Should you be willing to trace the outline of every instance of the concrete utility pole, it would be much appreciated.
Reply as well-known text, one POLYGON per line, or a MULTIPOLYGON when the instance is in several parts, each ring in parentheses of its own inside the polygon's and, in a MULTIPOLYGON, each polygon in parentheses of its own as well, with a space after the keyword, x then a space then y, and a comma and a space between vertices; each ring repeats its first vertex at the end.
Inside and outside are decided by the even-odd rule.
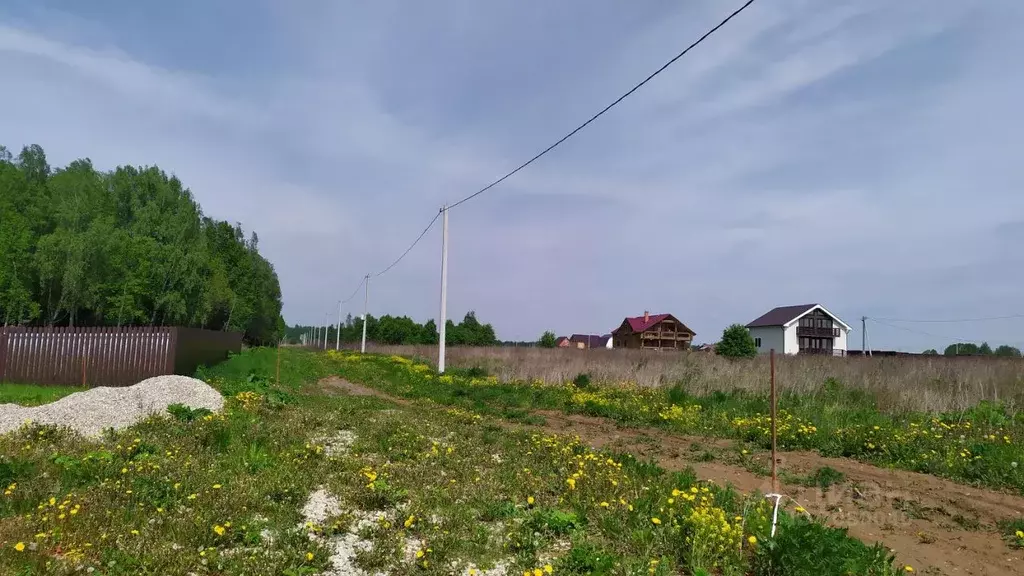
POLYGON ((444 373, 445 369, 446 335, 446 310, 447 288, 447 261, 448 239, 448 208, 446 204, 441 210, 442 214, 442 244, 441 267, 441 290, 439 332, 438 373, 444 373))
POLYGON ((867 317, 862 315, 862 357, 866 352, 866 321, 867 317))
POLYGON ((340 350, 340 333, 342 325, 342 303, 343 302, 339 301, 338 308, 338 319, 336 339, 336 351, 340 350))
POLYGON ((361 354, 366 352, 367 322, 368 318, 368 294, 369 274, 367 274, 364 279, 364 309, 361 346, 361 354))

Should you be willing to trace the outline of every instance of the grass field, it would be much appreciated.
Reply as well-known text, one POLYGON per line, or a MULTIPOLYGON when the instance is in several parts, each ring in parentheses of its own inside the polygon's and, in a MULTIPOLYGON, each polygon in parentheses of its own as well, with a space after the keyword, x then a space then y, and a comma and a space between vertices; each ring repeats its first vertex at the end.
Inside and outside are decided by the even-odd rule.
MULTIPOLYGON (((853 458, 874 464, 933 474, 967 483, 1024 492, 1024 445, 1019 441, 1024 433, 1023 421, 1001 404, 983 402, 966 410, 937 413, 905 411, 890 413, 877 409, 878 399, 862 389, 849 387, 829 378, 812 394, 782 393, 779 400, 779 445, 782 450, 814 450, 825 456, 853 458)), ((396 356, 392 359, 339 355, 347 359, 340 371, 345 376, 400 396, 429 398, 436 402, 508 418, 528 418, 531 410, 548 409, 605 417, 627 425, 654 426, 678 433, 742 440, 761 450, 770 447, 767 395, 742 390, 696 395, 682 383, 666 387, 644 387, 635 385, 601 386, 580 375, 574 382, 556 385, 533 382, 502 382, 478 369, 454 369, 444 376, 433 375, 428 366, 396 356)))
POLYGON ((275 351, 254 348, 201 375, 230 397, 222 415, 177 412, 175 417, 158 417, 91 444, 53 428, 25 428, 0 440, 0 569, 9 574, 57 574, 88 570, 101 574, 315 574, 332 568, 342 574, 554 574, 891 575, 902 571, 884 547, 865 544, 802 514, 782 511, 777 536, 770 536, 771 506, 764 497, 701 481, 690 471, 669 472, 647 461, 624 454, 594 450, 574 438, 518 427, 494 415, 529 421, 523 403, 543 404, 565 392, 529 386, 505 390, 483 375, 440 377, 406 359, 282 351, 280 387, 275 382, 275 351), (321 377, 337 374, 361 378, 413 400, 397 404, 370 396, 334 396, 315 384, 321 377))
MULTIPOLYGON (((822 382, 832 379, 869 395, 879 410, 890 413, 913 411, 944 412, 970 409, 983 401, 1003 403, 1013 414, 1024 405, 1024 360, 1012 358, 891 357, 847 358, 778 355, 777 360, 777 379, 780 389, 804 396, 819 394, 822 382)), ((707 396, 717 391, 730 392, 737 390, 766 394, 769 386, 768 358, 763 356, 749 360, 732 360, 701 352, 669 353, 634 350, 589 350, 489 347, 449 347, 447 359, 449 367, 466 369, 480 368, 504 382, 539 382, 561 384, 585 372, 598 384, 632 383, 642 387, 665 387, 681 384, 694 396, 707 396)), ((435 361, 437 352, 435 346, 395 346, 391 347, 372 347, 373 351, 435 361)))
POLYGON ((87 389, 82 387, 66 386, 41 386, 26 384, 18 384, 2 383, 0 387, 0 404, 9 403, 18 404, 24 406, 35 406, 51 402, 73 393, 87 389))

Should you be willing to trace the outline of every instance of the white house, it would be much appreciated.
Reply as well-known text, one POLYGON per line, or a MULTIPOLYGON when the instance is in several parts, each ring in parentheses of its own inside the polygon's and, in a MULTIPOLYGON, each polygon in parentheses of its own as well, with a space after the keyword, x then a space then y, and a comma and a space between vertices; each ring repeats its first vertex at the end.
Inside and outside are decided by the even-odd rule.
POLYGON ((850 326, 819 304, 807 304, 803 305, 776 307, 747 325, 760 353, 767 353, 772 349, 779 353, 790 354, 821 354, 842 356, 846 354, 850 326))

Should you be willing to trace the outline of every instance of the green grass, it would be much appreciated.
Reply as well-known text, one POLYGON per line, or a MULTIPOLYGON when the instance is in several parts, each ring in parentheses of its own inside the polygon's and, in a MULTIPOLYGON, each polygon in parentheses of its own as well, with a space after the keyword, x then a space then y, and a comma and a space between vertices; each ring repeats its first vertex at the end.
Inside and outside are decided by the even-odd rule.
MULTIPOLYGON (((308 384, 338 368, 338 358, 301 352, 282 357, 281 386, 275 384, 274 352, 257 348, 202 374, 231 395, 223 414, 180 409, 90 443, 51 427, 33 427, 0 438, 0 567, 3 574, 66 574, 81 568, 112 576, 135 574, 314 574, 327 569, 330 550, 325 540, 310 540, 309 532, 329 539, 359 525, 356 564, 366 570, 397 574, 467 574, 471 569, 503 565, 509 574, 550 570, 554 574, 708 574, 723 575, 816 574, 895 575, 892 558, 882 546, 867 546, 837 530, 783 513, 778 535, 770 537, 770 501, 698 481, 691 472, 673 473, 627 455, 594 451, 575 439, 508 430, 469 410, 421 399, 402 407, 371 397, 333 397, 314 392, 308 384), (304 525, 300 512, 309 494, 321 486, 337 499, 340 508, 321 523, 304 525), (328 454, 326 439, 340 431, 350 434, 351 444, 345 453, 328 454)), ((381 368, 390 361, 365 361, 381 368)))
MULTIPOLYGON (((809 397, 783 393, 779 399, 778 435, 780 450, 813 450, 825 456, 852 458, 882 466, 894 467, 941 476, 969 484, 1024 491, 1024 413, 1010 413, 1001 405, 985 402, 966 411, 940 414, 922 413, 887 414, 879 410, 870 394, 846 387, 834 380, 823 381, 821 393, 809 397)), ((736 439, 765 450, 771 446, 768 399, 742 391, 718 392, 699 397, 688 394, 684 386, 657 388, 595 386, 583 377, 560 386, 520 382, 502 383, 478 373, 471 377, 460 373, 437 375, 426 365, 395 357, 339 355, 323 355, 336 361, 336 371, 342 376, 406 398, 427 398, 443 405, 458 406, 494 416, 510 413, 524 417, 531 409, 551 409, 610 418, 625 425, 658 427, 678 433, 736 439)))
POLYGON ((83 387, 67 386, 45 386, 29 384, 22 384, 2 383, 0 387, 0 404, 9 403, 18 404, 24 406, 36 406, 52 402, 70 394, 88 389, 83 387))

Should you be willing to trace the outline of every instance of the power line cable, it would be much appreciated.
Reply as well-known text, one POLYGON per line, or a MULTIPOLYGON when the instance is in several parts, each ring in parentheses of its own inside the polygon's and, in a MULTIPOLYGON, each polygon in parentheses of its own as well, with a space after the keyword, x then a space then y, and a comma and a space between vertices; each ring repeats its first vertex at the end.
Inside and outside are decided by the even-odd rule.
POLYGON ((972 340, 951 336, 940 335, 891 324, 889 324, 880 319, 868 317, 867 319, 880 325, 895 329, 926 336, 950 340, 954 340, 962 342, 972 342, 972 340))
POLYGON ((573 130, 510 172, 470 195, 450 205, 448 209, 457 207, 462 204, 489 190, 514 175, 557 147, 596 120, 622 101, 631 95, 682 57, 751 5, 756 0, 748 0, 718 24, 712 28, 682 51, 644 79, 573 130))
POLYGON ((1015 314, 1012 315, 976 318, 952 319, 905 319, 883 318, 872 318, 870 319, 892 322, 915 323, 959 323, 1000 320, 1024 318, 1024 314, 1015 314))
POLYGON ((354 290, 352 294, 347 298, 341 301, 340 304, 344 304, 350 301, 358 294, 359 290, 363 285, 366 280, 365 275, 363 278, 354 290))
POLYGON ((378 277, 388 272, 402 260, 420 241, 434 225, 441 214, 440 210, 416 239, 398 258, 387 267, 380 272, 370 275, 374 278, 378 277))

